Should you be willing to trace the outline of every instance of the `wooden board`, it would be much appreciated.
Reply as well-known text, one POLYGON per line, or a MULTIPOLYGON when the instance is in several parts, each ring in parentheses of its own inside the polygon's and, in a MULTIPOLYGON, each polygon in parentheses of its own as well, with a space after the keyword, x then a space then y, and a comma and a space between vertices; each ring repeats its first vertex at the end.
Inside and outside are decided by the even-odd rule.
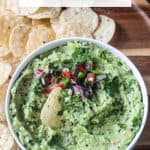
MULTIPOLYGON (((150 14, 150 4, 149 4, 144 0, 137 0, 137 4, 139 4, 138 6, 144 10, 141 14, 141 10, 134 5, 132 8, 94 8, 95 11, 100 14, 104 14, 111 17, 116 21, 117 25, 117 31, 114 38, 113 39, 110 44, 114 46, 119 49, 130 58, 137 67, 141 73, 146 83, 148 90, 149 96, 150 94, 150 18, 149 20, 150 14)), ((150 117, 149 115, 148 120, 143 133, 135 148, 136 149, 150 149, 150 117)), ((150 95, 149 97, 149 102, 150 100, 150 95)))

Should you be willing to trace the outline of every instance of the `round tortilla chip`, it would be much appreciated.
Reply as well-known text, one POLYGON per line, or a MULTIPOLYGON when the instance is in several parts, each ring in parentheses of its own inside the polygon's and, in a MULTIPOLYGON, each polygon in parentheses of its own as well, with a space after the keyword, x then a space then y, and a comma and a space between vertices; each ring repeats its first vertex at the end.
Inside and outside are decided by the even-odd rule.
POLYGON ((0 85, 4 84, 8 79, 10 74, 12 70, 12 68, 10 64, 4 61, 0 61, 0 85))
POLYGON ((10 54, 10 50, 6 47, 2 46, 0 46, 0 57, 5 57, 9 55, 10 54))
POLYGON ((29 53, 43 44, 44 44, 55 39, 55 34, 52 29, 42 25, 38 25, 38 26, 33 27, 30 33, 29 32, 29 36, 26 46, 26 52, 29 53))
POLYGON ((27 24, 31 23, 31 20, 28 18, 23 17, 19 16, 17 16, 11 12, 9 11, 2 11, 4 12, 0 13, 0 44, 2 45, 9 46, 9 40, 10 34, 13 28, 18 24, 27 24))
POLYGON ((60 16, 60 21, 63 22, 74 22, 82 24, 86 29, 87 32, 89 33, 93 33, 95 30, 97 28, 99 19, 97 14, 90 8, 68 8, 62 12, 60 16))
POLYGON ((111 38, 112 39, 116 29, 116 25, 114 20, 104 15, 99 15, 100 19, 100 23, 98 28, 97 29, 94 34, 94 38, 102 41, 106 43, 110 42, 111 38))
POLYGON ((26 16, 33 19, 43 19, 50 18, 54 18, 58 17, 61 11, 61 8, 59 7, 43 7, 39 8, 36 12, 31 15, 26 16))
POLYGON ((0 123, 0 149, 3 150, 15 150, 16 146, 16 144, 12 136, 11 135, 11 134, 8 128, 5 124, 0 123))
POLYGON ((1 33, 0 38, 0 43, 1 45, 5 45, 8 46, 8 44, 10 33, 12 29, 15 25, 16 21, 15 23, 15 16, 8 13, 9 12, 3 12, 5 13, 1 13, 0 16, 0 35, 1 33))
POLYGON ((23 24, 21 25, 17 25, 19 26, 14 27, 10 35, 9 44, 10 49, 14 57, 18 58, 22 58, 25 53, 25 47, 28 39, 28 35, 30 31, 31 27, 32 26, 27 25, 23 25, 23 24))
POLYGON ((8 82, 0 86, 0 122, 5 122, 6 121, 5 110, 5 97, 8 85, 8 82))
POLYGON ((71 37, 79 36, 81 37, 85 37, 92 38, 92 37, 91 33, 88 33, 82 24, 74 22, 67 22, 63 24, 62 24, 58 31, 56 33, 56 38, 71 37))

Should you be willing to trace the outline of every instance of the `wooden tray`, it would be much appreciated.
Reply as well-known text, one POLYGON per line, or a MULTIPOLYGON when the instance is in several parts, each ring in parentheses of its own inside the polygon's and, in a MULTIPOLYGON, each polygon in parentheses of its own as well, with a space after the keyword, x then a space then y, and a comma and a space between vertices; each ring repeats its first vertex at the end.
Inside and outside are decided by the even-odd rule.
MULTIPOLYGON (((127 55, 133 62, 137 67, 141 73, 146 83, 148 89, 149 97, 149 101, 150 99, 150 19, 147 17, 150 16, 150 4, 149 4, 143 1, 145 0, 140 0, 139 3, 140 8, 142 8, 143 12, 135 5, 131 8, 94 8, 95 11, 100 14, 106 14, 106 15, 111 17, 116 21, 117 25, 117 31, 115 36, 111 42, 110 44, 114 46, 127 55)), ((150 116, 149 116, 143 133, 135 148, 136 149, 150 149, 150 116)))

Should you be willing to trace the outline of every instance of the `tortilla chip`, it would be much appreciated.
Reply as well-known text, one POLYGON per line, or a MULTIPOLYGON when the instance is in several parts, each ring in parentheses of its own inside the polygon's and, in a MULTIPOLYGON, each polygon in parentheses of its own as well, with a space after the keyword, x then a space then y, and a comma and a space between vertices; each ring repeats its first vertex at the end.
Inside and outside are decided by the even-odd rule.
POLYGON ((50 27, 50 23, 49 19, 35 20, 33 18, 32 22, 32 26, 43 25, 48 26, 46 27, 50 27))
POLYGON ((60 19, 59 17, 58 17, 56 18, 50 19, 51 26, 54 31, 57 32, 61 27, 62 22, 61 24, 60 19))
POLYGON ((56 8, 58 7, 43 7, 39 8, 36 12, 31 15, 28 15, 29 18, 36 19, 43 19, 50 18, 54 18, 58 17, 61 11, 61 8, 60 7, 56 8))
POLYGON ((29 35, 29 36, 26 47, 26 52, 29 53, 33 50, 37 48, 43 44, 44 44, 55 39, 55 34, 52 29, 42 25, 38 25, 38 26, 33 27, 29 35))
POLYGON ((13 55, 10 55, 8 56, 6 61, 11 64, 12 68, 10 77, 11 77, 20 63, 22 61, 19 59, 15 59, 17 58, 13 57, 13 55))
POLYGON ((19 60, 15 58, 11 52, 6 58, 2 58, 2 60, 6 61, 6 62, 11 64, 11 65, 17 62, 19 60))
POLYGON ((110 42, 113 37, 114 34, 116 29, 116 25, 114 20, 106 16, 102 15, 98 16, 100 17, 100 22, 99 26, 95 32, 94 34, 94 38, 106 43, 110 42))
POLYGON ((5 122, 6 121, 5 110, 5 98, 8 85, 8 82, 0 86, 0 122, 5 122))
POLYGON ((16 60, 15 63, 12 64, 12 69, 10 78, 11 76, 12 78, 12 76, 16 69, 19 65, 20 64, 20 60, 16 60))
POLYGON ((5 12, 2 14, 0 14, 0 44, 8 46, 9 36, 12 29, 15 25, 16 21, 15 23, 15 16, 7 13, 5 12))
POLYGON ((16 146, 16 144, 12 136, 11 135, 11 134, 8 128, 5 124, 0 123, 0 149, 3 150, 14 150, 16 146))
MULTIPOLYGON (((4 100, 0 100, 0 118, 0 122, 6 122, 5 109, 5 101, 4 100)), ((0 95, 0 99, 1 99, 2 95, 0 95)), ((4 98, 5 100, 5 95, 4 98)))
POLYGON ((10 34, 13 28, 18 24, 24 24, 32 22, 30 20, 30 19, 23 17, 19 17, 13 14, 12 12, 8 11, 2 11, 4 12, 0 13, 0 45, 10 46, 9 45, 9 40, 10 34))
POLYGON ((63 24, 62 24, 60 28, 58 28, 60 29, 56 31, 56 38, 71 37, 79 36, 81 37, 85 37, 92 38, 92 37, 91 33, 87 32, 83 25, 79 23, 73 22, 67 22, 63 24))
POLYGON ((99 19, 97 14, 90 8, 68 8, 62 12, 60 16, 60 21, 63 22, 74 22, 82 24, 85 29, 86 27, 86 31, 89 33, 93 33, 95 30, 97 28, 99 19))
POLYGON ((49 94, 49 96, 42 109, 40 117, 43 124, 47 125, 45 126, 55 127, 60 125, 60 116, 58 116, 58 113, 61 109, 61 105, 58 100, 59 96, 60 96, 61 88, 59 87, 55 89, 49 94))
POLYGON ((15 27, 14 27, 10 35, 9 44, 10 49, 14 57, 18 58, 22 58, 22 57, 25 53, 25 47, 27 42, 29 31, 30 33, 31 26, 27 25, 25 25, 21 24, 23 25, 19 25, 15 27))
MULTIPOLYGON (((7 56, 2 58, 0 58, 0 62, 4 62, 10 64, 11 66, 11 72, 9 76, 9 78, 10 80, 12 76, 19 64, 20 64, 21 60, 20 59, 16 59, 11 53, 7 56)), ((2 85, 3 86, 5 83, 2 85)), ((8 79, 7 81, 9 81, 8 79)), ((7 82, 6 81, 6 83, 7 83, 7 82)))
POLYGON ((2 46, 0 46, 0 57, 5 57, 9 55, 10 54, 10 50, 6 47, 2 46))
POLYGON ((31 22, 32 20, 26 17, 22 16, 17 16, 16 19, 16 25, 15 26, 19 24, 24 24, 31 25, 31 22))
POLYGON ((0 85, 4 84, 8 79, 10 74, 12 70, 12 68, 10 64, 4 61, 0 61, 0 85))

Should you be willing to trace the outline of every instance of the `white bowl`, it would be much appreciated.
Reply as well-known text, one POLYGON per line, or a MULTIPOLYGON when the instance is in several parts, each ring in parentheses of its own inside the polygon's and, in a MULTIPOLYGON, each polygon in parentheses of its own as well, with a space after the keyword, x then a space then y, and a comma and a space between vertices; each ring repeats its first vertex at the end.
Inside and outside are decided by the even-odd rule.
POLYGON ((8 87, 6 96, 6 100, 5 107, 7 120, 10 131, 19 146, 22 150, 26 150, 25 149, 18 139, 12 127, 9 114, 10 95, 10 93, 11 89, 14 84, 14 83, 19 76, 22 71, 31 60, 35 57, 49 50, 51 50, 55 48, 68 42, 69 41, 84 41, 91 42, 99 46, 106 48, 109 52, 113 53, 113 55, 117 56, 125 62, 129 67, 132 71, 139 84, 141 90, 143 103, 144 105, 144 113, 141 125, 139 130, 134 138, 130 144, 129 144, 127 149, 129 150, 133 148, 137 142, 143 130, 146 123, 147 118, 148 114, 148 97, 146 87, 142 77, 138 70, 132 62, 123 54, 120 51, 113 47, 109 45, 104 43, 97 40, 84 38, 77 37, 73 37, 71 38, 66 38, 57 40, 47 43, 31 53, 31 54, 26 57, 18 67, 13 75, 8 87))

